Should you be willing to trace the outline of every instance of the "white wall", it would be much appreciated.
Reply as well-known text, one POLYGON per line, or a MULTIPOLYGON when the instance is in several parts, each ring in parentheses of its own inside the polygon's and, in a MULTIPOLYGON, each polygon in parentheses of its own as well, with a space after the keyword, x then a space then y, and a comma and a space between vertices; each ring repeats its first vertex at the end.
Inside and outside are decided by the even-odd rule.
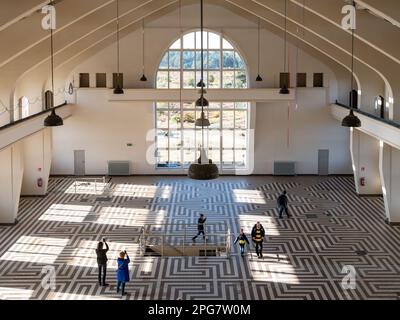
POLYGON ((273 161, 295 161, 297 174, 318 174, 318 149, 330 149, 330 174, 351 174, 352 172, 349 148, 349 130, 338 125, 337 121, 330 115, 330 109, 326 104, 326 90, 322 88, 315 88, 311 89, 297 89, 297 110, 294 102, 290 104, 290 111, 288 117, 288 103, 257 103, 255 146, 255 174, 273 174, 273 161))

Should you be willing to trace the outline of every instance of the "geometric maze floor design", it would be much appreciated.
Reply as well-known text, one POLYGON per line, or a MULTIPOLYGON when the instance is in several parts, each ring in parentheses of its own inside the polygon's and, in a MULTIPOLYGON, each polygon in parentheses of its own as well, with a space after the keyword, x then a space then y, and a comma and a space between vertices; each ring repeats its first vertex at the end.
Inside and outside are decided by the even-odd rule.
POLYGON ((358 197, 355 193, 352 177, 223 177, 214 181, 194 181, 184 177, 141 177, 111 178, 111 192, 104 196, 94 194, 92 189, 73 191, 73 179, 56 177, 50 180, 49 193, 45 198, 21 197, 17 226, 0 228, 0 299, 228 299, 400 299, 400 228, 385 224, 383 199, 379 197, 358 197), (141 257, 138 252, 138 238, 141 226, 153 223, 196 223, 199 213, 205 213, 209 222, 225 222, 236 235, 242 226, 248 235, 255 221, 260 221, 266 230, 263 260, 256 259, 253 248, 242 258, 234 245, 231 257, 141 257), (128 295, 122 298, 115 294, 116 265, 115 261, 118 251, 127 249, 131 258, 130 271, 132 280, 127 285, 128 295), (97 285, 97 269, 94 248, 101 237, 107 237, 110 247, 107 280, 111 287, 102 288, 97 285), (283 189, 288 190, 290 218, 277 219, 276 199, 283 189), (353 266, 356 273, 355 289, 342 289, 343 266, 353 266), (49 289, 41 285, 46 274, 41 272, 45 266, 52 266, 56 273, 55 288, 49 289))

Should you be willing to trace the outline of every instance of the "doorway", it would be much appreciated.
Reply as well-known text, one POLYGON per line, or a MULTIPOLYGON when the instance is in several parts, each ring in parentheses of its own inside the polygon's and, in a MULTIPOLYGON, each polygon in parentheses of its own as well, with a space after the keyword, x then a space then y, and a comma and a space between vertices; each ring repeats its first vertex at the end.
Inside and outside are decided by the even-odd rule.
POLYGON ((75 150, 74 153, 74 174, 77 176, 84 176, 85 174, 85 150, 75 150))

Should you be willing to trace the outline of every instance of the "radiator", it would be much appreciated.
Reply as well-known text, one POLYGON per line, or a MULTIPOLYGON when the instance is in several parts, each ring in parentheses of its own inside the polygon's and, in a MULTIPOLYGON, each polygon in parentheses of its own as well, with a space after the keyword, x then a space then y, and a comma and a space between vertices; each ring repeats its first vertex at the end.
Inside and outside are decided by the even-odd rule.
POLYGON ((128 161, 108 161, 108 175, 113 176, 125 176, 130 175, 130 162, 128 161))
POLYGON ((274 175, 295 175, 295 162, 289 162, 275 161, 274 164, 274 175))

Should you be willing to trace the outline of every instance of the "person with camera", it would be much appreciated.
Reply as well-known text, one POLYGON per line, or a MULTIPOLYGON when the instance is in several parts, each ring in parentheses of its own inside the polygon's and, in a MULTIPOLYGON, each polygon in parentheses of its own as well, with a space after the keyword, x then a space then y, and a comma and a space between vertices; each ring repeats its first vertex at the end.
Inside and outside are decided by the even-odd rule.
POLYGON ((118 259, 117 260, 118 269, 117 270, 117 293, 121 292, 119 291, 122 286, 122 291, 121 291, 122 296, 126 295, 125 291, 125 287, 126 283, 130 281, 129 268, 128 266, 130 262, 130 261, 129 257, 125 249, 125 251, 121 251, 118 259))
POLYGON ((100 286, 109 286, 106 282, 107 262, 108 261, 107 254, 109 247, 107 243, 105 238, 103 238, 103 240, 98 243, 96 251, 98 268, 98 281, 100 286), (104 250, 104 246, 105 244, 105 248, 104 250))

